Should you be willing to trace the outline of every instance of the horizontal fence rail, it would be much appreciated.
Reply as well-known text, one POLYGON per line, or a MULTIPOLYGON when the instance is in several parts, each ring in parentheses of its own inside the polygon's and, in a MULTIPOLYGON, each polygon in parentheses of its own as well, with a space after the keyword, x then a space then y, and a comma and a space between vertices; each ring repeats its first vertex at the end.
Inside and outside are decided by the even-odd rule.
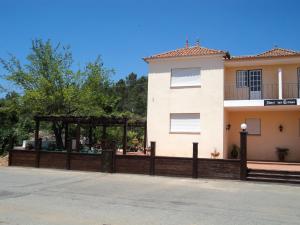
MULTIPOLYGON (((225 84, 224 87, 224 99, 227 100, 242 100, 269 99, 278 99, 279 97, 279 85, 274 83, 275 84, 263 84, 262 83, 261 88, 252 88, 252 89, 248 87, 237 87, 236 84, 225 84)), ((284 99, 293 98, 299 98, 299 84, 297 83, 283 83, 282 86, 282 96, 284 99)))

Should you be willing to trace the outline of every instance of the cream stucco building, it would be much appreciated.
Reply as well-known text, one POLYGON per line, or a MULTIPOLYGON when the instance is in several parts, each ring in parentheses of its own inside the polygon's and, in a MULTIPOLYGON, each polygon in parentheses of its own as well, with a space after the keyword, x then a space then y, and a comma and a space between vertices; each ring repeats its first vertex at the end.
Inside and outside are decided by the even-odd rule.
POLYGON ((205 157, 210 158, 212 152, 219 152, 219 158, 229 158, 233 145, 239 146, 240 123, 248 123, 248 160, 277 160, 276 148, 288 148, 288 153, 286 160, 291 161, 300 161, 300 155, 300 52, 279 48, 275 48, 257 55, 232 57, 224 51, 205 48, 200 46, 187 47, 164 53, 151 56, 143 59, 149 64, 148 85, 148 110, 147 114, 148 134, 148 141, 156 141, 156 154, 162 156, 177 156, 192 157, 192 142, 199 142, 199 157, 205 157))

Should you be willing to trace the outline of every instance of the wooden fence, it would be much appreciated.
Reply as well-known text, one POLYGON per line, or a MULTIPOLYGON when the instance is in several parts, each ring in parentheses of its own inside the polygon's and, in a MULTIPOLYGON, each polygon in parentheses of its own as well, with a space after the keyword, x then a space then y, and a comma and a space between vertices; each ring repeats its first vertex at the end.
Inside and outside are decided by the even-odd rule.
POLYGON ((47 168, 67 169, 74 170, 90 171, 143 174, 166 176, 174 176, 199 178, 207 178, 238 179, 241 179, 241 171, 242 167, 241 160, 216 159, 198 158, 198 150, 197 145, 194 144, 193 151, 193 158, 183 157, 175 157, 155 156, 155 142, 152 146, 150 156, 144 155, 140 156, 136 155, 116 155, 111 151, 105 151, 101 154, 74 153, 62 152, 53 152, 29 150, 11 150, 9 157, 9 166, 23 166, 47 168))

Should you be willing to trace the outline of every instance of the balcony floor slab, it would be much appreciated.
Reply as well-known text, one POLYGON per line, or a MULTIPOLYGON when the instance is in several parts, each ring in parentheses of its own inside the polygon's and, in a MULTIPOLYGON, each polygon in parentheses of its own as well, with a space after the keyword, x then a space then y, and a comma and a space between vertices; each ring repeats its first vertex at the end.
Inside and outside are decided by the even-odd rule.
POLYGON ((299 110, 300 108, 300 100, 298 97, 297 101, 297 105, 281 105, 265 106, 264 103, 265 100, 264 99, 256 100, 224 100, 224 107, 226 110, 233 111, 241 111, 245 110, 249 111, 253 110, 272 111, 276 111, 295 110, 299 110))

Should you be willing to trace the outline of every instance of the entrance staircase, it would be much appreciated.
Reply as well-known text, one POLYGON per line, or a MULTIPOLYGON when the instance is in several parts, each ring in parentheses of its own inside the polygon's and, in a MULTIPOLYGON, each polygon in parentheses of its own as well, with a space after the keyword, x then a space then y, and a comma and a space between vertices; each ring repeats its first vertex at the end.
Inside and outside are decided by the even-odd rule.
POLYGON ((252 181, 270 182, 285 183, 300 184, 300 171, 292 171, 274 170, 254 169, 248 169, 247 180, 252 181))

